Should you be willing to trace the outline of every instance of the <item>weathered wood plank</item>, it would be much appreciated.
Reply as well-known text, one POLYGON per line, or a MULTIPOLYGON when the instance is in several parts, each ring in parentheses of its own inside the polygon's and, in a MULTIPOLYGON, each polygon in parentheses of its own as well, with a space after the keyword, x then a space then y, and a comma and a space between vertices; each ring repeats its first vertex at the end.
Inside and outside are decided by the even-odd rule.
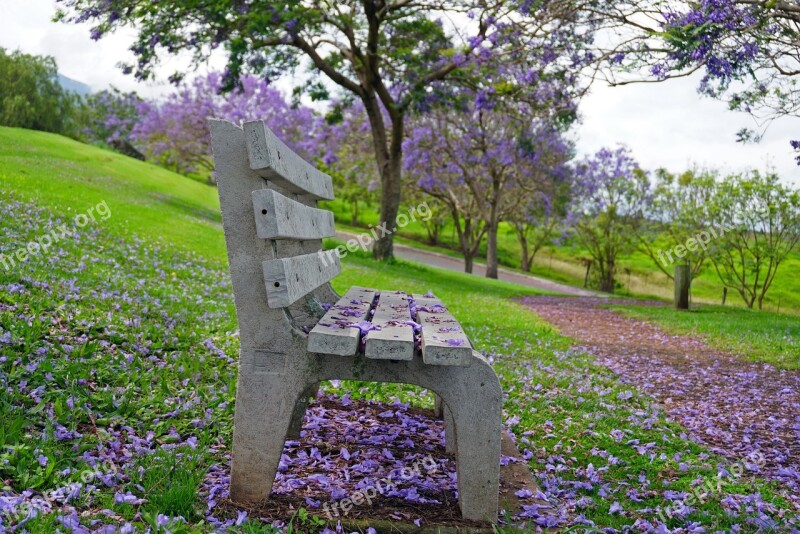
POLYGON ((252 197, 258 237, 264 239, 285 239, 308 240, 335 236, 334 218, 332 212, 311 207, 290 199, 271 189, 262 189, 253 191, 252 197))
POLYGON ((341 272, 341 264, 338 255, 330 255, 320 251, 319 253, 302 255, 271 260, 263 262, 264 279, 266 287, 269 307, 274 308, 285 308, 323 284, 329 281, 341 272))
POLYGON ((411 324, 411 317, 407 295, 402 292, 382 292, 371 323, 378 329, 369 331, 366 338, 365 351, 365 357, 373 359, 412 360, 414 355, 414 333, 411 324))
POLYGON ((340 300, 335 303, 309 334, 308 343, 308 352, 342 356, 351 356, 357 353, 361 336, 361 329, 351 325, 364 321, 369 321, 368 314, 375 296, 375 290, 354 286, 348 290, 340 300))
POLYGON ((293 192, 310 195, 318 199, 330 200, 334 198, 333 187, 331 177, 315 168, 283 143, 262 121, 245 122, 243 127, 246 137, 246 141, 251 170, 255 170, 263 177, 293 192))
POLYGON ((469 366, 472 361, 473 348, 469 339, 456 319, 443 305, 441 301, 434 297, 415 297, 417 321, 422 327, 421 346, 423 360, 426 364, 452 366, 469 366))

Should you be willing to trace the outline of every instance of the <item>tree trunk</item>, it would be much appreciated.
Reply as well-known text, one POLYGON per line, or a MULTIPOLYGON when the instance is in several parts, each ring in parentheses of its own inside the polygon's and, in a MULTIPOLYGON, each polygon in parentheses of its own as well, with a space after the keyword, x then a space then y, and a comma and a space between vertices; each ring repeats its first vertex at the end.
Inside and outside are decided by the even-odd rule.
POLYGON ((355 200, 351 205, 351 225, 354 226, 358 226, 358 217, 359 213, 358 204, 358 200, 355 200))
POLYGON ((386 127, 380 105, 373 90, 362 95, 362 99, 370 124, 378 167, 381 178, 380 220, 378 227, 378 235, 373 246, 373 256, 379 260, 387 260, 393 258, 393 235, 396 229, 396 223, 401 199, 402 157, 402 143, 404 131, 404 118, 402 114, 397 115, 391 123, 391 139, 387 134, 386 127))
POLYGON ((528 242, 525 236, 524 229, 520 230, 519 226, 515 225, 517 233, 518 241, 520 245, 521 251, 521 270, 524 272, 529 272, 531 268, 531 262, 529 261, 528 248, 528 242))
POLYGON ((439 240, 441 227, 437 223, 427 228, 428 238, 429 244, 436 246, 439 244, 439 240))
POLYGON ((373 254, 375 259, 382 261, 393 258, 393 235, 396 230, 396 224, 401 198, 401 171, 400 166, 401 152, 390 161, 388 173, 382 177, 381 207, 378 237, 373 246, 373 254))
POLYGON ((532 267, 532 264, 529 259, 527 252, 523 250, 521 258, 521 270, 524 272, 530 272, 532 267))
POLYGON ((486 278, 498 279, 498 268, 497 245, 498 223, 495 221, 487 223, 487 244, 486 267, 486 278))
POLYGON ((474 259, 473 255, 465 252, 464 259, 464 272, 469 274, 473 274, 474 259))
POLYGON ((600 288, 601 291, 613 294, 615 289, 614 278, 614 262, 608 262, 601 271, 600 288))

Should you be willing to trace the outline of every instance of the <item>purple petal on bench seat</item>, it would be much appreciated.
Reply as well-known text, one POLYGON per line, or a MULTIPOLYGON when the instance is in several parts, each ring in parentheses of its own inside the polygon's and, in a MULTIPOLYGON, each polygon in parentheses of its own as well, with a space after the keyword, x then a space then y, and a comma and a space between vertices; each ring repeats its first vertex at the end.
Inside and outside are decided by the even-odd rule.
POLYGON ((356 323, 352 323, 348 326, 361 329, 362 336, 373 330, 379 330, 380 328, 376 326, 372 323, 368 321, 363 321, 356 323))
POLYGON ((449 338, 451 339, 447 339, 448 346, 449 345, 454 347, 463 346, 464 344, 464 340, 462 339, 457 339, 449 338))

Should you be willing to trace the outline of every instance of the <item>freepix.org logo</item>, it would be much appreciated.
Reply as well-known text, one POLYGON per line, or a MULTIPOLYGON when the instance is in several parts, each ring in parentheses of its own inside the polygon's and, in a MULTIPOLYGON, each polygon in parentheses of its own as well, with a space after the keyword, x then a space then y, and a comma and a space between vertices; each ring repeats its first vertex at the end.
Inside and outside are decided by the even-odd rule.
MULTIPOLYGON (((42 234, 35 239, 8 255, 0 254, 0 265, 4 270, 8 271, 27 261, 32 257, 39 255, 45 255, 49 252, 50 248, 69 236, 71 229, 68 224, 62 224, 49 232, 42 234)), ((104 221, 111 217, 111 211, 105 200, 89 208, 86 212, 77 214, 72 221, 72 228, 83 228, 91 222, 104 221)))

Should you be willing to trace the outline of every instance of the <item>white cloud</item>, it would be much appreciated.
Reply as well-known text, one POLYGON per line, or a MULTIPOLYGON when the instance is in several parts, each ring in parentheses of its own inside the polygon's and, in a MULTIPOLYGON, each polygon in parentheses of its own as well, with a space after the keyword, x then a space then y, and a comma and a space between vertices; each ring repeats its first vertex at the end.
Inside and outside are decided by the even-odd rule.
MULTIPOLYGON (((645 168, 665 167, 674 171, 681 171, 694 164, 732 171, 753 167, 763 169, 769 164, 774 165, 785 180, 800 184, 800 169, 795 164, 788 140, 800 137, 797 120, 786 118, 773 124, 761 144, 745 146, 735 142, 735 134, 741 128, 754 126, 747 115, 729 112, 723 103, 701 97, 695 91, 696 79, 681 79, 657 84, 643 84, 612 88, 598 84, 582 104, 583 122, 576 131, 579 151, 583 154, 620 143, 628 145, 645 168)), ((58 62, 61 72, 98 90, 112 84, 123 90, 135 90, 148 97, 164 94, 171 87, 164 81, 170 72, 186 67, 189 63, 185 57, 166 61, 159 71, 160 82, 144 84, 138 83, 131 77, 123 75, 116 66, 118 62, 131 60, 132 56, 128 49, 135 35, 129 28, 95 42, 90 39, 88 25, 79 26, 50 22, 56 8, 53 0, 0 0, 0 46, 11 49, 18 48, 29 53, 53 55, 58 62)), ((222 57, 215 57, 214 67, 218 69, 224 65, 222 57)))

